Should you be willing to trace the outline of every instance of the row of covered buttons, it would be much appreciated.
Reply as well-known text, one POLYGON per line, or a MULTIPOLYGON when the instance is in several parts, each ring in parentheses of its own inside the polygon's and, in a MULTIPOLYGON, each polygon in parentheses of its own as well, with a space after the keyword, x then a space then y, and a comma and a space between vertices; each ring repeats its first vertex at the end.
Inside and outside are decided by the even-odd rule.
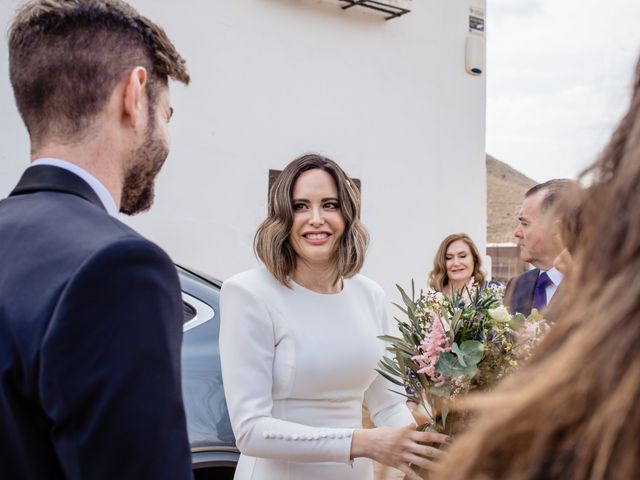
POLYGON ((336 439, 350 438, 352 434, 351 430, 344 432, 340 432, 336 433, 334 432, 318 434, 287 434, 271 432, 264 432, 263 434, 264 438, 269 439, 283 439, 288 441, 295 440, 293 441, 306 440, 317 440, 329 438, 330 439, 336 439))

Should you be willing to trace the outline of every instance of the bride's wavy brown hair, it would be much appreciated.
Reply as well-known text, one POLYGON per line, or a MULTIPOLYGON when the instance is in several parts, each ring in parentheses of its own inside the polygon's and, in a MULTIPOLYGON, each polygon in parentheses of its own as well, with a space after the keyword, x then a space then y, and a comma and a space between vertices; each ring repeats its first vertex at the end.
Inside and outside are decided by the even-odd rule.
POLYGON ((582 174, 582 179, 591 179, 590 186, 574 196, 571 211, 580 212, 580 230, 573 251, 575 265, 563 284, 563 299, 558 320, 530 362, 492 393, 469 398, 460 406, 477 412, 477 422, 469 431, 455 440, 438 478, 450 480, 488 479, 557 479, 588 480, 637 478, 640 467, 640 62, 638 62, 630 107, 598 160, 582 174))
POLYGON ((345 229, 340 241, 335 257, 335 282, 342 278, 352 277, 360 271, 364 262, 368 241, 368 233, 360 219, 360 192, 354 182, 337 163, 326 157, 316 154, 306 154, 290 162, 276 180, 269 193, 268 215, 259 227, 254 238, 254 250, 257 256, 280 283, 290 287, 290 276, 295 269, 297 256, 289 241, 293 220, 292 196, 295 183, 302 173, 314 169, 320 169, 330 174, 336 184, 341 211, 345 222, 345 229))

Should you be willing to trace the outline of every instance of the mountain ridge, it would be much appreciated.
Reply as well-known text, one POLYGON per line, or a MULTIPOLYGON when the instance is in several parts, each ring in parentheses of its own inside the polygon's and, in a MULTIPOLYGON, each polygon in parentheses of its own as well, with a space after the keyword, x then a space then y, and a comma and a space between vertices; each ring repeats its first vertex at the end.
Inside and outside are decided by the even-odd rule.
POLYGON ((538 183, 504 162, 488 154, 486 160, 487 193, 487 243, 515 243, 513 232, 517 224, 517 215, 527 190, 538 183))

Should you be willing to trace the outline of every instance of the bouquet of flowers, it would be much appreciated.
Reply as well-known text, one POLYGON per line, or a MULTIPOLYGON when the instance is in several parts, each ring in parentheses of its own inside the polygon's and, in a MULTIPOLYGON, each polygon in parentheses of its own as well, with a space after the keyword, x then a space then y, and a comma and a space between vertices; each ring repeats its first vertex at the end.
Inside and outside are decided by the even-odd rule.
POLYGON ((527 319, 521 314, 511 315, 502 302, 505 287, 494 282, 478 287, 466 287, 450 297, 431 289, 415 297, 415 288, 412 281, 411 297, 398 285, 404 305, 395 304, 407 317, 402 320, 396 318, 401 337, 387 335, 379 337, 389 343, 388 351, 392 354, 381 359, 378 372, 395 384, 404 388, 404 392, 398 392, 417 404, 417 408, 429 420, 418 428, 422 430, 430 429, 443 433, 455 433, 456 426, 447 424, 448 406, 449 401, 466 394, 473 389, 486 389, 494 385, 530 355, 531 351, 547 331, 547 324, 535 309, 527 319))

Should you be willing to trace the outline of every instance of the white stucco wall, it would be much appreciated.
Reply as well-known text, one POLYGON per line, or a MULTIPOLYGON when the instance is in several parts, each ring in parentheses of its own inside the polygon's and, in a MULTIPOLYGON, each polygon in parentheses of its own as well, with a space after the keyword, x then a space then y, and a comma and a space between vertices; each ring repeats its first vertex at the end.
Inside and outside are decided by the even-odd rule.
MULTIPOLYGON (((126 221, 167 250, 175 261, 198 268, 222 279, 257 264, 251 248, 253 234, 266 212, 268 169, 280 169, 302 152, 319 152, 332 158, 363 183, 363 217, 372 239, 364 273, 381 283, 392 299, 396 299, 394 283, 408 284, 411 277, 423 286, 437 246, 444 235, 461 230, 470 234, 483 252, 486 234, 485 137, 485 76, 473 77, 465 72, 464 56, 470 4, 484 6, 484 0, 412 0, 412 13, 387 22, 360 7, 343 12, 335 0, 259 0, 131 0, 132 5, 163 26, 189 64, 193 84, 187 88, 173 84, 172 152, 157 182, 155 205, 151 211, 126 221)), ((6 45, 0 52, 0 98, 3 113, 0 117, 0 196, 8 194, 29 160, 28 138, 16 111, 8 78, 6 45)), ((0 4, 0 25, 6 28, 18 1, 3 0, 0 4)))

